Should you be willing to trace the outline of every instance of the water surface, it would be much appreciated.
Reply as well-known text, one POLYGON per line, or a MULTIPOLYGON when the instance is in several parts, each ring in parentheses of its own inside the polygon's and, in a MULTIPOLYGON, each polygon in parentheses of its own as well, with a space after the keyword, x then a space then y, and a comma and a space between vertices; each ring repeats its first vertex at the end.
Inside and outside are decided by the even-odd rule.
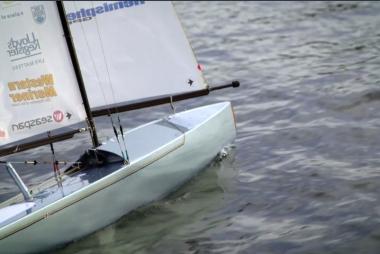
MULTIPOLYGON (((380 71, 380 2, 175 2, 175 6, 206 77, 210 85, 220 85, 236 79, 242 83, 242 88, 218 91, 209 96, 178 103, 178 110, 225 100, 231 100, 236 112, 238 123, 238 135, 225 160, 214 162, 198 176, 170 197, 127 215, 116 223, 62 249, 58 253, 290 253, 378 253, 380 248, 380 205, 379 201, 380 179, 380 71)), ((128 129, 162 116, 171 111, 168 105, 123 114, 123 122, 128 129)), ((88 145, 88 136, 82 136, 79 143, 70 141, 56 145, 60 155, 68 159, 75 159, 77 150, 88 145)), ((25 168, 22 176, 34 185, 50 175, 50 168, 25 168)), ((46 147, 20 154, 49 159, 51 155, 46 147)), ((112 135, 108 120, 104 118, 98 121, 103 139, 112 135)), ((10 180, 2 180, 3 190, 11 191, 10 180)))

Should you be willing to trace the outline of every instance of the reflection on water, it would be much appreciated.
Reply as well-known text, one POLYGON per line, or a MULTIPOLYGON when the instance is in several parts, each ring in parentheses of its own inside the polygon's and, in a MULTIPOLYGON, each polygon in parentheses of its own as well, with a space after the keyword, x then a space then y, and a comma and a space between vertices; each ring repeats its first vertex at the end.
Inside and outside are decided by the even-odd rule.
MULTIPOLYGON (((379 193, 380 187, 380 96, 380 45, 380 2, 175 2, 175 6, 210 85, 218 85, 236 79, 242 82, 241 88, 215 92, 210 96, 177 103, 178 110, 222 100, 232 100, 238 120, 238 136, 228 158, 215 164, 169 198, 128 215, 115 224, 64 248, 59 253, 375 253, 380 249, 379 193)), ((169 105, 122 114, 123 123, 129 128, 162 116, 171 111, 169 105)), ((75 159, 77 150, 88 146, 88 137, 84 135, 75 144, 71 141, 58 144, 56 149, 64 159, 75 159)), ((48 166, 37 169, 25 168, 23 177, 31 183, 39 183, 51 170, 48 166)), ((113 136, 107 118, 97 120, 102 138, 113 136)), ((40 153, 39 157, 49 159, 49 149, 42 148, 25 153, 32 158, 40 153)), ((10 182, 2 181, 2 186, 8 187, 10 182)))

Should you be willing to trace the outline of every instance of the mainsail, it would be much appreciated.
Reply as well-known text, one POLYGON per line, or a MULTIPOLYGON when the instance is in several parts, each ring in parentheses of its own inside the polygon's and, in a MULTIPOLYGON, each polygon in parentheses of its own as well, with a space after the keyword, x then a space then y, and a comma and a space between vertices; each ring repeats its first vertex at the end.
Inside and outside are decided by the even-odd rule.
POLYGON ((94 2, 90 1, 65 2, 66 17, 69 23, 90 103, 91 109, 106 107, 117 104, 129 103, 149 98, 205 90, 207 86, 195 57, 176 14, 171 2, 139 1, 94 2))
POLYGON ((33 136, 60 128, 69 126, 86 120, 86 115, 73 66, 68 49, 57 7, 56 2, 26 2, 11 1, 0 3, 0 99, 0 146, 22 140, 33 136))

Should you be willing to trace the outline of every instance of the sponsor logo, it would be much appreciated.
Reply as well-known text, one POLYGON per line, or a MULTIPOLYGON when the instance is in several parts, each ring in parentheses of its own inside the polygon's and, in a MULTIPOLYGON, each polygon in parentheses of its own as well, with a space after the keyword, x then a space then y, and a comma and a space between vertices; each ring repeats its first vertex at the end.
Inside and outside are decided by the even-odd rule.
POLYGON ((54 111, 53 116, 53 117, 56 122, 60 122, 64 119, 64 115, 62 111, 58 110, 56 111, 54 111))
MULTIPOLYGON (((62 122, 64 120, 64 116, 65 114, 60 110, 55 110, 51 115, 47 115, 42 117, 37 117, 33 119, 19 122, 20 123, 12 124, 11 127, 13 132, 25 130, 29 130, 39 126, 51 123, 54 123, 54 121, 58 123, 62 122)), ((1 137, 1 128, 0 130, 0 139, 1 137)), ((65 113, 67 117, 67 114, 72 115, 69 113, 65 113)), ((68 119, 69 120, 70 120, 69 116, 68 119)))
POLYGON ((22 80, 16 81, 12 81, 7 83, 7 87, 9 92, 9 96, 13 105, 23 104, 28 103, 37 102, 43 100, 48 100, 53 97, 57 97, 57 93, 54 86, 55 84, 53 74, 49 73, 50 74, 44 74, 39 77, 35 78, 27 78, 22 80))
POLYGON ((24 15, 23 11, 19 10, 18 11, 11 7, 13 7, 18 6, 20 3, 16 1, 3 1, 1 2, 0 3, 1 9, 3 10, 1 15, 0 16, 0 20, 4 20, 16 18, 21 16, 24 15))
POLYGON ((37 118, 20 122, 16 124, 12 124, 12 132, 19 131, 26 129, 30 130, 30 129, 43 125, 53 122, 52 118, 54 118, 50 115, 42 117, 37 117, 37 118))
POLYGON ((5 130, 1 129, 0 130, 0 139, 4 139, 7 138, 7 134, 5 130))
POLYGON ((111 12, 126 8, 137 6, 145 3, 145 1, 118 1, 112 3, 106 2, 101 5, 99 5, 95 7, 86 9, 82 8, 79 11, 67 13, 66 16, 67 19, 69 24, 80 22, 88 21, 97 16, 108 12, 111 12))
POLYGON ((46 18, 46 15, 45 10, 43 5, 42 4, 40 5, 32 6, 31 9, 32 15, 34 20, 37 24, 41 24, 45 22, 46 18))
POLYGON ((45 60, 45 59, 40 57, 32 60, 19 63, 15 64, 12 65, 12 70, 14 71, 21 70, 40 64, 44 64, 45 60))
POLYGON ((0 4, 3 10, 4 9, 5 9, 19 4, 18 3, 17 1, 1 1, 0 4))
POLYGON ((12 37, 10 40, 9 39, 7 52, 9 57, 11 58, 11 62, 12 62, 27 58, 42 54, 40 46, 39 41, 35 34, 32 32, 31 34, 27 33, 24 37, 16 39, 12 37))
POLYGON ((35 33, 27 33, 24 37, 16 39, 12 37, 8 42, 6 52, 7 52, 12 64, 12 71, 22 70, 29 67, 38 65, 40 64, 44 64, 45 61, 43 57, 35 57, 38 55, 42 55, 42 53, 39 41, 35 33))

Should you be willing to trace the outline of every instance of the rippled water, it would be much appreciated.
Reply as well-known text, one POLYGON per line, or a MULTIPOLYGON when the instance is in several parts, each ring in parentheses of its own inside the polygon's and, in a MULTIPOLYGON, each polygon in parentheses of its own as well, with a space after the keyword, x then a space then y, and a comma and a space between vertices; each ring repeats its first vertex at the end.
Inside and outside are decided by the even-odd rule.
MULTIPOLYGON (((242 88, 215 92, 211 96, 178 103, 180 109, 230 99, 236 111, 238 123, 238 135, 228 157, 222 161, 217 161, 180 190, 164 200, 126 216, 116 223, 63 249, 58 253, 300 253, 378 253, 380 248, 380 146, 380 58, 380 2, 175 2, 176 8, 207 79, 211 85, 224 83, 236 79, 241 81, 242 88)), ((124 121, 129 128, 164 115, 169 110, 168 105, 124 114, 124 121)), ((24 170, 24 177, 34 184, 47 176, 47 171, 24 170)), ((74 144, 70 141, 56 146, 66 158, 75 158, 74 144)), ((97 122, 103 127, 102 136, 112 136, 112 132, 104 118, 97 122)), ((48 148, 26 153, 31 156, 41 152, 49 159, 48 148)), ((88 137, 83 137, 81 146, 85 147, 88 137)))

